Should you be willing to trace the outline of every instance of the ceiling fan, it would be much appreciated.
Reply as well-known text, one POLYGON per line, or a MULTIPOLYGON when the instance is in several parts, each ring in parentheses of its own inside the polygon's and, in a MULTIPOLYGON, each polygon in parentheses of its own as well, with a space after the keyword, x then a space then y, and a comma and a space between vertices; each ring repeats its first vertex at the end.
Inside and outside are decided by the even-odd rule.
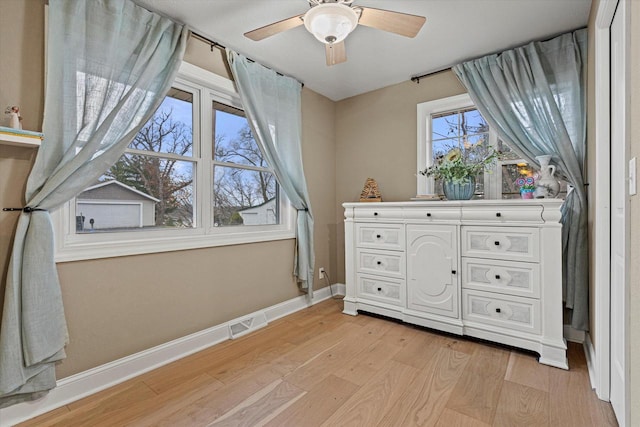
POLYGON ((321 42, 325 44, 325 48, 327 65, 331 66, 346 61, 346 53, 344 40, 359 24, 412 38, 416 36, 426 21, 425 17, 386 10, 356 6, 352 4, 354 0, 308 0, 310 8, 306 13, 298 15, 255 29, 243 34, 256 42, 276 34, 302 25, 321 42))

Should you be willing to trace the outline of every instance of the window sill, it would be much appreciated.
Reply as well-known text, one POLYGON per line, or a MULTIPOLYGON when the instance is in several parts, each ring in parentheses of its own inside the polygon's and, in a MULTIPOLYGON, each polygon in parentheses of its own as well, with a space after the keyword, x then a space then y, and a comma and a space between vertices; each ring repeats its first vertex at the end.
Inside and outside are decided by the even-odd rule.
POLYGON ((203 234, 201 230, 174 230, 175 235, 169 236, 169 232, 155 237, 149 237, 153 232, 149 232, 136 238, 113 240, 113 233, 106 233, 100 236, 88 234, 80 235, 70 235, 58 245, 55 258, 55 262, 65 262, 147 254, 244 244, 291 239, 295 238, 295 232, 284 228, 274 230, 271 226, 269 230, 255 230, 249 231, 233 230, 203 234))

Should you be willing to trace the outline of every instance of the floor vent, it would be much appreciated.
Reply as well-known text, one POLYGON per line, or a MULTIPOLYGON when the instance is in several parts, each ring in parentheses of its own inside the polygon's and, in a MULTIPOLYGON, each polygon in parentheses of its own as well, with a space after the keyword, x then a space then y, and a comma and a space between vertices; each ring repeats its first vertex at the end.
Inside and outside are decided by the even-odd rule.
POLYGON ((261 328, 267 325, 267 321, 266 316, 263 311, 259 313, 256 313, 248 317, 237 320, 229 324, 229 331, 231 339, 235 339, 261 328))

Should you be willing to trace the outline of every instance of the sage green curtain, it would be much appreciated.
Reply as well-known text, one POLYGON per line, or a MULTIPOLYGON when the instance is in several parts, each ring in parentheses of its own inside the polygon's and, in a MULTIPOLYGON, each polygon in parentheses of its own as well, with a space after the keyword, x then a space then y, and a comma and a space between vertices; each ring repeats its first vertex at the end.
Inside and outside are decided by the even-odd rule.
POLYGON ((174 80, 185 50, 188 32, 185 27, 135 5, 131 0, 49 0, 47 80, 43 126, 44 138, 28 180, 25 197, 27 207, 20 214, 8 270, 0 336, 0 407, 38 398, 56 385, 54 364, 64 358, 68 336, 59 281, 54 260, 54 236, 49 211, 68 201, 98 179, 121 155, 134 136, 159 106, 174 80))
POLYGON ((586 83, 587 61, 587 29, 582 29, 542 42, 532 42, 525 46, 473 60, 454 66, 453 70, 467 89, 476 106, 489 124, 511 148, 529 162, 535 164, 535 156, 551 153, 557 173, 574 187, 562 207, 563 241, 563 282, 566 307, 572 310, 571 323, 575 329, 588 330, 589 320, 588 247, 587 224, 587 198, 584 186, 584 169, 586 149, 586 83))
POLYGON ((255 139, 262 148, 268 163, 273 169, 278 182, 294 207, 297 209, 296 254, 294 261, 294 275, 311 297, 313 293, 314 251, 314 242, 313 238, 314 224, 310 201, 303 169, 301 142, 301 83, 292 78, 280 75, 274 71, 254 62, 235 52, 228 51, 229 63, 255 139))

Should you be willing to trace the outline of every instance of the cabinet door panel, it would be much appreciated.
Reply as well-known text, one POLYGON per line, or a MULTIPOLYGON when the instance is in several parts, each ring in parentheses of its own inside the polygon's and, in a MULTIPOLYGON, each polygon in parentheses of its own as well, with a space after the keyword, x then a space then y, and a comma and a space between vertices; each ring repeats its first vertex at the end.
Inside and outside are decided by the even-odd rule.
POLYGON ((456 226, 444 225, 409 225, 407 229, 408 251, 407 304, 408 308, 428 313, 459 318, 459 295, 457 273, 457 237, 456 226))

